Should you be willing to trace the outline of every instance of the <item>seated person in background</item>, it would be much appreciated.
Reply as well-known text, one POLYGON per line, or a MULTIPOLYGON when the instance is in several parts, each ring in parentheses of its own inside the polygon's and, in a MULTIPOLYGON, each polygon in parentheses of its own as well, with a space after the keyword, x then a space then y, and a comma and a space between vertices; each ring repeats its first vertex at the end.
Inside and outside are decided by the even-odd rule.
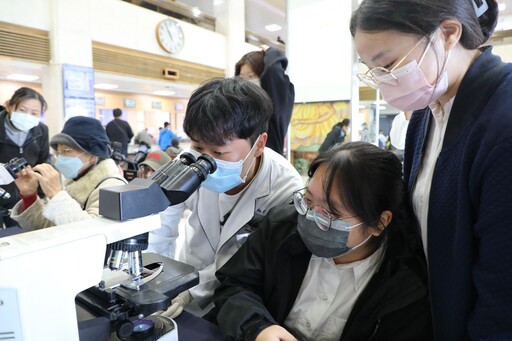
MULTIPOLYGON (((201 186, 186 202, 171 207, 174 212, 174 224, 171 228, 177 231, 179 222, 186 207, 191 211, 185 226, 185 238, 178 259, 197 268, 199 272, 200 282, 197 286, 179 294, 164 315, 175 317, 188 305, 187 310, 199 316, 204 315, 210 308, 211 297, 218 284, 215 273, 238 249, 269 209, 276 205, 290 201, 292 192, 303 187, 303 181, 293 166, 281 155, 266 147, 268 121, 272 113, 272 103, 265 91, 253 83, 237 78, 210 80, 193 92, 187 107, 184 122, 184 131, 191 140, 191 149, 186 150, 197 157, 201 154, 207 154, 216 160, 217 170, 208 176, 201 186)), ((158 253, 168 254, 169 242, 162 228, 150 232, 150 247, 158 253)))
POLYGON ((420 246, 417 227, 411 219, 401 173, 402 165, 395 155, 365 142, 352 142, 335 146, 318 156, 310 165, 308 187, 293 194, 294 204, 274 208, 241 248, 216 274, 221 283, 214 296, 215 309, 210 317, 215 317, 226 340, 433 340, 428 294, 426 263, 420 246))
POLYGON ((87 117, 78 116, 69 119, 65 124, 62 132, 52 137, 49 145, 55 150, 56 158, 54 166, 47 164, 42 164, 26 168, 19 173, 15 182, 20 191, 21 200, 14 206, 11 216, 23 229, 30 230, 43 228, 93 218, 99 216, 99 189, 104 187, 117 186, 126 183, 118 167, 110 157, 111 152, 107 135, 99 120, 87 117), (46 196, 46 200, 38 198, 36 192, 39 185, 46 196), (61 182, 61 175, 66 179, 63 186, 61 182))
POLYGON ((153 143, 153 139, 151 135, 148 132, 148 128, 145 128, 138 133, 134 140, 134 142, 140 146, 144 146, 149 149, 151 148, 153 143))
POLYGON ((165 152, 173 159, 183 150, 180 146, 179 143, 179 139, 175 138, 174 137, 171 141, 171 145, 166 148, 165 152))
MULTIPOLYGON (((158 237, 161 242, 165 242, 169 248, 159 253, 163 256, 173 259, 175 258, 176 240, 179 235, 178 230, 172 228, 173 218, 173 214, 170 205, 167 209, 160 213, 161 223, 161 231, 158 232, 158 237)), ((146 179, 153 175, 156 170, 167 163, 172 161, 171 157, 162 151, 156 151, 148 154, 144 160, 138 166, 138 172, 137 176, 140 178, 146 179)), ((149 243, 150 245, 145 252, 155 252, 158 250, 153 250, 151 240, 155 233, 149 235, 149 243)))

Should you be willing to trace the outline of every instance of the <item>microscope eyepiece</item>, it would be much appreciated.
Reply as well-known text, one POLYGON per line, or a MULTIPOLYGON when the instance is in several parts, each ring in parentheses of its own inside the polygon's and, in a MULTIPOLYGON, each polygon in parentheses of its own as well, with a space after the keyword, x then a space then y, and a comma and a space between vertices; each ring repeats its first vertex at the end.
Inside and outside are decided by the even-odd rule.
POLYGON ((213 158, 204 154, 200 156, 196 159, 193 155, 187 152, 183 152, 179 157, 169 162, 157 170, 150 178, 152 180, 158 183, 165 193, 171 205, 183 202, 193 193, 196 191, 209 174, 213 173, 216 169, 216 164, 213 158))

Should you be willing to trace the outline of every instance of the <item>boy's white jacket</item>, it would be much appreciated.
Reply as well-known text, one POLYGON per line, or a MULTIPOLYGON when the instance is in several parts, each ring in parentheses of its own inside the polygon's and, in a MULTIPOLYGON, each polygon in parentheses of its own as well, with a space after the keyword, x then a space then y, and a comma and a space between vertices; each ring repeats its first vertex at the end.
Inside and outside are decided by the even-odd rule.
POLYGON ((289 161, 269 148, 265 148, 258 173, 243 193, 221 230, 219 211, 219 193, 213 192, 202 187, 184 203, 172 207, 161 213, 162 221, 162 228, 150 232, 148 250, 164 255, 168 253, 170 236, 174 235, 185 207, 192 210, 185 227, 185 240, 178 259, 199 269, 200 279, 200 284, 190 290, 195 303, 203 307, 208 304, 218 283, 214 273, 239 249, 244 232, 242 228, 254 217, 262 217, 273 207, 290 201, 293 192, 304 187, 302 178, 289 161))

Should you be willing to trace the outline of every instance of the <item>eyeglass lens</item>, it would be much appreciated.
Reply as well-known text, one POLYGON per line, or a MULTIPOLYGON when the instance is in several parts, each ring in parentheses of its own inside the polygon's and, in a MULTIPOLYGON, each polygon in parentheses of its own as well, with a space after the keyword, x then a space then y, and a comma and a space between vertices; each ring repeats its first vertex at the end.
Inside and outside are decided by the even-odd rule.
POLYGON ((302 215, 306 215, 310 217, 312 214, 313 219, 319 228, 323 230, 328 230, 332 222, 332 218, 328 212, 324 209, 319 206, 316 206, 312 208, 309 208, 306 200, 303 194, 299 192, 295 192, 293 196, 294 205, 298 213, 302 215))

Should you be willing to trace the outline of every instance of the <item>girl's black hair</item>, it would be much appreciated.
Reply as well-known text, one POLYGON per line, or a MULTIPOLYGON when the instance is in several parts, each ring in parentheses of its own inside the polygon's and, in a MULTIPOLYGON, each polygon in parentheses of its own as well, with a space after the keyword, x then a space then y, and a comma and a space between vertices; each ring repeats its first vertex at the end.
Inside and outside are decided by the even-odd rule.
POLYGON ((319 166, 323 165, 327 166, 322 182, 325 195, 324 199, 330 212, 334 214, 340 214, 339 209, 330 197, 336 192, 341 203, 363 222, 368 226, 382 231, 381 213, 387 210, 393 213, 391 221, 378 238, 372 238, 369 243, 374 249, 378 248, 385 239, 388 230, 402 228, 403 224, 408 222, 407 197, 405 186, 402 177, 402 165, 396 155, 389 151, 383 150, 369 143, 360 141, 339 144, 322 153, 311 163, 308 173, 309 177, 313 176, 319 166))
POLYGON ((490 8, 478 19, 474 7, 474 2, 482 2, 475 0, 364 0, 352 15, 350 25, 350 30, 353 37, 358 30, 366 32, 394 31, 421 36, 429 36, 437 29, 442 21, 449 19, 455 19, 461 22, 462 26, 461 44, 464 48, 472 50, 477 48, 486 42, 494 31, 498 18, 498 5, 496 0, 485 0, 490 8))

